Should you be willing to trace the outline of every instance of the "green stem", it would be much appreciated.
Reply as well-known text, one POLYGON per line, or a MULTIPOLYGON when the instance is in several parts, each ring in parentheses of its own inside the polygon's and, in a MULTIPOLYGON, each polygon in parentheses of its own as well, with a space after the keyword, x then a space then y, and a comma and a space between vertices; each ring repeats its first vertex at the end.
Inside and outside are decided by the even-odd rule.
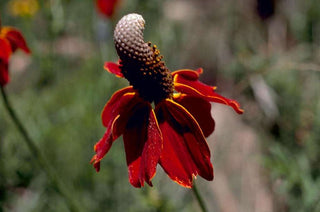
POLYGON ((207 212, 207 209, 203 199, 198 190, 195 184, 194 184, 192 188, 192 190, 195 196, 202 211, 203 212, 207 212))
POLYGON ((47 175, 57 192, 62 196, 63 196, 70 211, 75 212, 82 211, 77 205, 73 199, 70 191, 65 184, 61 181, 56 173, 41 153, 29 135, 22 123, 18 118, 9 101, 6 93, 3 87, 1 85, 1 92, 4 102, 5 107, 7 110, 10 116, 27 145, 33 156, 35 161, 37 162, 41 169, 43 169, 47 175))

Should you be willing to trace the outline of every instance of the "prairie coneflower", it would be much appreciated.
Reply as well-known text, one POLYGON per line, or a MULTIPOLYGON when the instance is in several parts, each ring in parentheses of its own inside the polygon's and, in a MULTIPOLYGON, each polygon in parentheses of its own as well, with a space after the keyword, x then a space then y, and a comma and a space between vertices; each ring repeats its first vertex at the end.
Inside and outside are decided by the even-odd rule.
POLYGON ((102 112, 102 121, 107 131, 94 148, 96 153, 91 161, 98 172, 100 168, 100 161, 110 149, 113 142, 122 134, 123 137, 130 183, 135 187, 141 187, 145 182, 152 186, 151 180, 156 172, 158 162, 172 180, 185 187, 192 187, 193 177, 199 175, 207 180, 213 180, 213 167, 210 160, 210 152, 205 138, 213 132, 215 124, 210 112, 211 108, 210 101, 229 105, 240 115, 243 111, 236 101, 225 98, 214 92, 215 88, 204 84, 197 80, 202 72, 201 68, 195 71, 191 70, 179 70, 171 73, 164 63, 156 46, 143 42, 143 32, 145 23, 143 17, 137 14, 130 14, 123 17, 118 23, 114 32, 115 47, 120 58, 119 63, 106 62, 104 67, 116 76, 125 78, 130 82, 130 86, 117 91, 106 104, 102 112))

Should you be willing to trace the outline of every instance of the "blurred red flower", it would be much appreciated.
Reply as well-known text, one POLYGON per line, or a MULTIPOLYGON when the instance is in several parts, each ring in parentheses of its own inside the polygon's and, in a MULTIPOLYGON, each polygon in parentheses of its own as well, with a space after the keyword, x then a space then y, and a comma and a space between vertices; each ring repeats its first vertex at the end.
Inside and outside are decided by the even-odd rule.
POLYGON ((8 66, 10 57, 12 53, 13 53, 19 48, 26 52, 26 53, 30 53, 30 51, 22 34, 16 29, 12 27, 2 27, 0 26, 0 77, 0 84, 1 86, 5 86, 10 80, 8 70, 8 66))
POLYGON ((205 138, 214 131, 215 123, 211 115, 211 101, 231 106, 240 115, 243 111, 237 102, 223 97, 215 92, 215 88, 202 83, 198 79, 203 70, 200 68, 195 71, 191 70, 179 70, 171 73, 164 63, 157 47, 143 41, 144 20, 139 14, 129 14, 119 21, 114 32, 115 47, 120 58, 119 64, 109 62, 105 63, 105 69, 119 77, 125 77, 131 85, 116 92, 107 103, 102 112, 102 122, 107 131, 94 148, 96 153, 91 160, 96 170, 100 170, 100 161, 110 149, 113 143, 121 134, 123 137, 130 182, 134 187, 142 187, 146 181, 152 187, 152 179, 156 172, 158 162, 172 180, 185 187, 192 187, 193 177, 199 175, 207 180, 213 180, 213 167, 210 160, 210 151, 205 138))
POLYGON ((99 12, 108 18, 111 18, 114 13, 116 7, 117 7, 119 0, 96 0, 96 5, 99 12))

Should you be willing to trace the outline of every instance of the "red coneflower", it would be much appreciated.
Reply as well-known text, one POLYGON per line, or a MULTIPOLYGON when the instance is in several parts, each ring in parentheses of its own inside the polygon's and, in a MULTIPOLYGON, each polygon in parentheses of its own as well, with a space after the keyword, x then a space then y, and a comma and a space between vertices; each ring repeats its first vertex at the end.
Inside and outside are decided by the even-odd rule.
POLYGON ((1 86, 5 86, 9 81, 10 80, 8 70, 9 59, 12 53, 16 51, 19 48, 26 52, 26 53, 30 53, 30 51, 22 34, 16 29, 12 27, 1 27, 1 22, 0 24, 0 84, 1 86))
POLYGON ((123 136, 130 183, 135 187, 142 187, 146 181, 152 187, 151 180, 156 172, 158 162, 172 180, 185 187, 192 187, 193 177, 199 175, 207 180, 213 180, 213 167, 210 160, 210 152, 205 138, 213 132, 215 124, 210 112, 211 108, 210 101, 229 105, 239 114, 244 113, 236 101, 225 98, 214 92, 215 88, 204 84, 197 80, 202 72, 201 68, 195 71, 191 70, 179 70, 171 73, 165 65, 158 49, 143 41, 144 19, 139 14, 130 14, 123 17, 116 26, 114 34, 115 47, 120 58, 119 64, 108 62, 104 65, 106 69, 117 76, 126 78, 130 82, 131 86, 121 89, 114 94, 105 106, 102 112, 102 123, 107 128, 104 135, 94 148, 96 153, 91 161, 98 172, 100 168, 100 161, 110 149, 113 142, 121 135, 123 136))

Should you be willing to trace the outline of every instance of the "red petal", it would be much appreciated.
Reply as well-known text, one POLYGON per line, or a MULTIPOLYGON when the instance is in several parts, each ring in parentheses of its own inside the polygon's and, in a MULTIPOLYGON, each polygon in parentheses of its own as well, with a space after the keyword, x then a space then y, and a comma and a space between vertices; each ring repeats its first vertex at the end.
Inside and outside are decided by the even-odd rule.
POLYGON ((4 61, 0 59, 0 84, 1 86, 5 86, 9 81, 10 80, 8 72, 8 63, 5 63, 4 61))
POLYGON ((174 101, 177 102, 185 108, 186 108, 189 113, 194 117, 200 126, 205 137, 207 137, 214 131, 215 125, 214 119, 212 118, 211 113, 211 105, 208 101, 201 98, 185 95, 181 94, 183 95, 180 95, 174 96, 174 101))
POLYGON ((0 38, 0 50, 1 48, 0 55, 0 85, 2 86, 6 85, 9 81, 8 67, 8 63, 11 52, 11 48, 9 42, 5 39, 0 38))
POLYGON ((120 119, 121 116, 125 116, 125 112, 124 108, 128 108, 129 106, 133 107, 138 101, 135 93, 130 93, 132 90, 131 86, 118 91, 112 96, 110 100, 106 105, 103 111, 102 116, 104 126, 107 128, 105 133, 103 137, 97 143, 94 148, 96 155, 94 155, 91 161, 94 165, 94 166, 98 172, 100 168, 100 161, 110 149, 112 144, 115 139, 123 133, 123 127, 119 127, 125 125, 121 122, 127 123, 125 119, 120 119))
POLYGON ((192 160, 192 159, 184 142, 184 138, 176 132, 176 131, 168 122, 164 122, 159 124, 161 130, 163 135, 163 149, 162 153, 160 157, 160 164, 171 179, 181 185, 185 187, 192 187, 192 177, 197 174, 197 171, 195 165, 192 160))
POLYGON ((121 68, 120 70, 119 64, 111 62, 105 62, 104 67, 107 71, 111 73, 117 75, 115 76, 123 78, 124 77, 122 73, 121 72, 121 68))
POLYGON ((113 138, 112 140, 112 136, 111 132, 112 132, 111 126, 109 129, 108 127, 104 135, 97 143, 94 147, 94 149, 96 153, 91 160, 90 163, 94 163, 93 164, 97 172, 99 172, 100 168, 100 162, 105 155, 110 149, 114 140, 113 138))
POLYGON ((156 167, 161 153, 162 145, 162 138, 161 134, 154 112, 151 108, 151 105, 146 101, 145 104, 140 106, 135 109, 128 122, 123 136, 125 146, 127 165, 128 163, 129 180, 131 184, 135 187, 139 187, 143 186, 145 180, 151 187, 152 185, 151 180, 154 176, 156 172, 156 167))
POLYGON ((194 71, 195 70, 186 69, 178 70, 171 73, 173 77, 178 76, 182 76, 187 79, 193 81, 198 80, 199 76, 203 73, 203 69, 202 68, 198 68, 198 69, 194 71))
POLYGON ((234 100, 231 100, 224 97, 214 92, 215 88, 217 87, 212 87, 198 81, 199 75, 203 72, 202 68, 200 68, 195 71, 189 70, 179 70, 172 73, 174 80, 175 89, 179 92, 185 93, 191 95, 192 95, 203 98, 209 101, 216 102, 228 105, 234 108, 234 110, 238 113, 242 115, 243 111, 240 107, 239 103, 234 100))
POLYGON ((12 27, 3 27, 2 29, 2 33, 3 33, 5 38, 9 41, 13 52, 18 48, 19 48, 26 52, 26 53, 30 53, 30 49, 29 49, 23 36, 20 31, 12 27))
POLYGON ((212 91, 216 89, 216 87, 212 87, 205 84, 199 81, 198 80, 198 79, 200 75, 203 71, 200 67, 199 69, 195 71, 189 70, 182 70, 174 72, 173 73, 174 79, 174 83, 178 83, 187 85, 198 90, 200 93, 205 94, 211 94, 212 91))
POLYGON ((201 130, 201 129, 196 121, 193 117, 185 108, 171 100, 166 100, 166 104, 169 111, 174 118, 184 130, 184 136, 190 152, 196 164, 199 169, 199 175, 208 180, 213 180, 213 170, 212 165, 210 159, 210 151, 205 138, 201 130))
POLYGON ((7 40, 0 37, 0 50, 1 48, 0 55, 0 60, 2 60, 6 62, 7 64, 9 60, 9 58, 10 56, 12 52, 11 53, 11 48, 10 44, 7 40))
MULTIPOLYGON (((242 108, 241 110, 239 103, 237 101, 230 99, 228 99, 214 92, 213 88, 209 86, 208 87, 208 92, 204 92, 204 89, 199 89, 198 91, 198 87, 193 87, 189 85, 190 83, 184 84, 186 83, 175 83, 174 85, 176 90, 179 92, 193 96, 202 98, 208 101, 213 102, 221 103, 227 105, 231 106, 238 114, 242 114, 244 112, 242 108), (209 93, 209 88, 211 88, 210 91, 209 93)), ((195 86, 195 84, 192 85, 195 86)))
POLYGON ((163 149, 160 158, 160 164, 171 179, 175 181, 179 184, 186 187, 192 187, 192 178, 198 174, 208 180, 213 180, 213 168, 210 159, 210 151, 200 128, 194 118, 180 105, 170 100, 166 100, 166 101, 158 104, 156 110, 160 128, 163 136, 163 149))
POLYGON ((101 115, 103 125, 107 128, 111 126, 111 124, 116 116, 120 114, 120 110, 124 108, 131 101, 135 95, 135 93, 132 87, 130 86, 119 90, 115 93, 114 93, 110 99, 104 107, 104 108, 101 115))
POLYGON ((112 114, 108 114, 110 115, 110 121, 108 122, 108 126, 104 135, 94 147, 94 150, 96 153, 91 160, 91 163, 94 163, 94 166, 98 172, 100 168, 100 162, 105 155, 107 154, 111 147, 113 142, 114 141, 125 131, 125 127, 127 124, 130 117, 131 117, 133 108, 134 108, 138 106, 142 103, 140 98, 136 96, 131 97, 132 93, 126 93, 121 100, 119 100, 120 104, 119 107, 115 106, 114 111, 118 110, 118 115, 115 111, 114 116, 112 114), (131 98, 130 102, 129 100, 128 102, 126 98, 131 98), (122 110, 125 108, 127 110, 122 110))

